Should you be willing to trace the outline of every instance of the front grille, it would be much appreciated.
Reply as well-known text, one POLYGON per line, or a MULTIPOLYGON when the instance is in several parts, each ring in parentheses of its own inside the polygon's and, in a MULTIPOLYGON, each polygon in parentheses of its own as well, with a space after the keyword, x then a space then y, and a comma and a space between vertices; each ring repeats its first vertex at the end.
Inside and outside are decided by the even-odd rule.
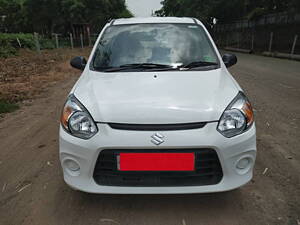
POLYGON ((114 186, 156 187, 160 186, 165 187, 170 186, 197 186, 218 184, 221 180, 223 176, 222 169, 216 152, 212 149, 183 149, 143 150, 123 150, 111 149, 109 150, 102 150, 97 160, 93 176, 96 183, 100 185, 114 186), (118 168, 117 156, 121 153, 133 153, 137 153, 141 152, 146 153, 163 153, 167 152, 172 153, 180 153, 195 152, 195 171, 173 171, 169 172, 161 171, 119 171, 118 168))
POLYGON ((190 123, 170 124, 134 124, 114 123, 108 123, 110 127, 114 129, 127 130, 147 131, 163 131, 176 130, 180 130, 197 129, 202 128, 208 123, 204 122, 199 122, 197 123, 190 123))

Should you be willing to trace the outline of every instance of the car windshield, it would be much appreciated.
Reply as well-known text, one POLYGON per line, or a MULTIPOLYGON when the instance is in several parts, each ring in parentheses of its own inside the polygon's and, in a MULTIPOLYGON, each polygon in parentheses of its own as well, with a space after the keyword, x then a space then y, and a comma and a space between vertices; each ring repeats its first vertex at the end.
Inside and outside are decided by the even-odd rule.
POLYGON ((106 72, 115 71, 128 71, 128 69, 141 70, 153 70, 157 69, 164 70, 180 68, 201 68, 214 69, 218 68, 219 62, 213 47, 204 30, 201 26, 194 24, 134 24, 132 25, 119 25, 109 26, 105 31, 100 40, 93 58, 92 65, 92 69, 106 72))

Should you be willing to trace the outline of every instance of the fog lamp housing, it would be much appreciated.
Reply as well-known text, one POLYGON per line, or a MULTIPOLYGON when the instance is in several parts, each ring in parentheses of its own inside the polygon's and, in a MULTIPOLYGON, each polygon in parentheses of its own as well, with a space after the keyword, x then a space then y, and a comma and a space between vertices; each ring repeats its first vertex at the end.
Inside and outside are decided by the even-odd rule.
POLYGON ((235 167, 238 174, 243 175, 249 172, 252 167, 254 164, 254 159, 252 157, 248 156, 245 156, 241 157, 241 158, 237 160, 235 167))
POLYGON ((63 166, 68 173, 72 176, 78 176, 80 173, 80 167, 79 163, 72 159, 65 159, 63 162, 63 166))

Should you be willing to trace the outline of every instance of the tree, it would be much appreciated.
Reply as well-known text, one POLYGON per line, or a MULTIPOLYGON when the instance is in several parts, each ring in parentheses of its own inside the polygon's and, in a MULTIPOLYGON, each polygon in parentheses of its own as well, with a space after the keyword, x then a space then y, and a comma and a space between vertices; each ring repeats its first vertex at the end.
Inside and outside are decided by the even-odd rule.
POLYGON ((6 31, 11 32, 16 32, 21 28, 25 26, 26 26, 26 18, 22 3, 20 1, 16 0, 0 0, 0 17, 1 15, 0 21, 0 25, 2 25, 6 31), (3 20, 2 18, 3 15, 3 20))
MULTIPOLYGON (((131 17, 132 15, 126 7, 125 0, 0 0, 0 15, 6 15, 5 26, 9 28, 8 32, 38 32, 46 35, 51 36, 53 32, 60 33, 66 33, 71 31, 71 25, 74 23, 89 23, 92 29, 99 30, 110 18, 131 17)), ((0 19, 0 25, 2 26, 0 19)))
POLYGON ((163 0, 162 2, 163 8, 155 12, 157 16, 183 16, 194 17, 198 18, 205 23, 209 23, 211 17, 215 17, 222 23, 226 23, 231 22, 235 20, 247 18, 253 18, 272 13, 286 11, 294 11, 300 12, 300 0, 229 0, 231 1, 225 0, 163 0))
POLYGON ((60 21, 61 23, 61 5, 61 1, 59 0, 26 0, 24 5, 26 9, 27 16, 29 25, 31 26, 34 31, 45 34, 49 36, 53 33, 55 25, 59 24, 60 21))
POLYGON ((73 23, 89 23, 92 29, 98 31, 108 20, 112 18, 127 17, 132 17, 132 15, 127 9, 124 0, 67 0, 63 0, 61 4, 62 10, 62 14, 64 17, 65 24, 71 25, 73 23))

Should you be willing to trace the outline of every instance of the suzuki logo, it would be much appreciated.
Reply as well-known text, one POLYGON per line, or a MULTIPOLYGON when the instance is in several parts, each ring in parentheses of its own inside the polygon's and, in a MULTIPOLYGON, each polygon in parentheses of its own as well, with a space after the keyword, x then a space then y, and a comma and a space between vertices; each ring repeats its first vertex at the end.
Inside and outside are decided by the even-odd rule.
POLYGON ((155 133, 155 134, 150 137, 152 137, 151 142, 156 145, 159 145, 163 143, 165 141, 163 140, 164 136, 163 135, 159 133, 155 133))

